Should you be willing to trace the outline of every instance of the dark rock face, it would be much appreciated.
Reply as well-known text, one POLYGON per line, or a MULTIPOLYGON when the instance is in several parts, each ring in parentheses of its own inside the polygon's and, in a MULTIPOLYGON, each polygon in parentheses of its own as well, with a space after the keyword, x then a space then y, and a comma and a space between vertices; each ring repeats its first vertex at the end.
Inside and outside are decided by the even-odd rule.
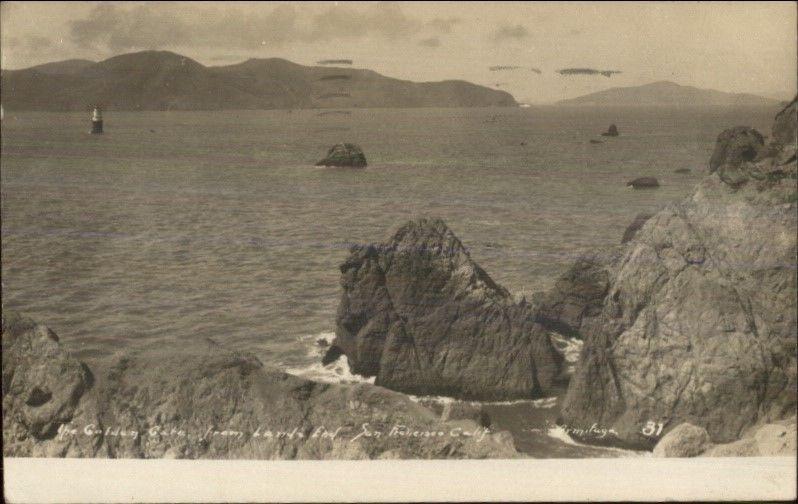
POLYGON ((580 257, 556 282, 553 288, 539 299, 536 306, 537 320, 548 329, 570 337, 582 338, 584 334, 589 333, 592 325, 601 313, 603 302, 609 287, 610 270, 618 257, 618 249, 612 249, 605 251, 593 252, 580 257))
POLYGON ((338 310, 335 345, 347 356, 353 372, 367 376, 376 376, 376 384, 408 393, 442 395, 473 399, 497 399, 535 397, 547 394, 560 374, 562 359, 527 303, 515 304, 506 290, 497 284, 471 258, 463 245, 441 220, 418 219, 403 226, 385 243, 353 247, 348 259, 341 266, 343 292, 338 310))
POLYGON ((724 131, 717 138, 715 149, 710 160, 709 167, 709 172, 713 173, 723 167, 736 168, 746 161, 755 161, 765 149, 763 136, 759 132, 752 128, 742 126, 738 126, 724 131))
POLYGON ((607 137, 615 137, 619 136, 619 132, 616 125, 615 124, 611 124, 606 132, 605 132, 600 135, 607 137))
MULTIPOLYGON (((796 279, 796 233, 798 210, 795 199, 795 160, 777 165, 787 147, 771 146, 765 159, 743 162, 747 174, 766 173, 776 165, 784 175, 761 181, 753 177, 741 184, 730 185, 718 174, 706 179, 692 196, 655 214, 625 246, 618 264, 609 270, 609 286, 598 322, 585 337, 584 347, 561 410, 562 421, 569 426, 586 428, 594 424, 619 433, 612 443, 649 449, 679 423, 688 423, 706 429, 713 444, 737 441, 747 428, 793 415, 796 407, 796 364, 798 308, 798 287, 796 279)), ((728 140, 722 134, 719 144, 728 140)))
POLYGON ((382 458, 511 458, 517 456, 511 438, 507 432, 487 432, 476 421, 461 419, 454 424, 400 394, 367 384, 333 385, 316 383, 266 368, 251 354, 229 351, 207 339, 193 346, 163 347, 131 352, 119 357, 92 388, 89 370, 60 347, 53 332, 24 318, 3 315, 3 451, 5 456, 226 459, 359 459, 382 458), (454 427, 483 435, 481 439, 445 435, 433 437, 391 436, 353 438, 361 432, 364 423, 373 431, 388 433, 395 425, 406 426, 408 432, 450 432, 454 427), (336 436, 329 435, 340 428, 336 436))
POLYGON ((653 177, 640 177, 630 181, 625 185, 631 186, 635 189, 658 188, 659 184, 657 179, 653 177))
POLYGON ((330 148, 325 158, 316 163, 316 166, 356 167, 359 168, 367 166, 366 158, 361 148, 355 144, 347 143, 342 144, 337 144, 330 148))
POLYGON ((637 215, 633 221, 628 225, 623 235, 621 240, 621 244, 631 241, 640 229, 653 215, 648 213, 642 213, 637 215))

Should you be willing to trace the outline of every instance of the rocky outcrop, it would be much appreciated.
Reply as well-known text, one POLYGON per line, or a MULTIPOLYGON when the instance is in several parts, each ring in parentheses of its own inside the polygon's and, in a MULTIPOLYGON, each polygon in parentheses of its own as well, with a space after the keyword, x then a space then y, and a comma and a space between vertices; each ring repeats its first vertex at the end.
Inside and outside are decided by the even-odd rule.
MULTIPOLYGON (((719 172, 705 179, 690 197, 655 214, 625 246, 620 260, 609 272, 609 287, 597 323, 586 333, 582 353, 561 409, 561 422, 573 428, 598 426, 618 432, 613 444, 650 449, 675 426, 687 422, 707 430, 713 444, 737 441, 746 429, 794 414, 796 403, 796 327, 798 307, 796 277, 796 162, 783 160, 791 146, 772 144, 759 159, 730 146, 741 145, 734 135, 721 135, 714 159, 725 159, 716 172, 738 163, 744 176, 729 184, 719 172)), ((776 122, 773 138, 778 138, 791 127, 776 122)), ((745 134, 756 146, 759 137, 750 132, 745 134)))
POLYGON ((316 163, 316 166, 354 167, 359 168, 367 166, 366 158, 361 148, 355 144, 347 143, 335 145, 329 149, 325 158, 316 163))
POLYGON ((441 421, 436 414, 403 395, 367 384, 351 385, 320 384, 266 368, 251 354, 229 351, 209 340, 178 348, 156 348, 126 354, 117 358, 108 371, 93 384, 90 371, 62 348, 51 331, 24 318, 4 313, 2 334, 3 352, 3 448, 5 456, 148 458, 349 459, 393 458, 507 458, 517 456, 509 433, 494 433, 472 420, 441 421))
POLYGON ((497 284, 474 262, 461 242, 441 220, 423 218, 405 224, 389 239, 383 243, 353 247, 341 268, 342 295, 338 310, 334 346, 346 355, 354 373, 376 377, 375 383, 392 389, 419 395, 441 395, 470 399, 498 399, 538 397, 549 394, 561 372, 562 358, 526 302, 515 304, 507 290, 497 284))
POLYGON ((627 182, 626 185, 634 188, 635 189, 642 189, 655 188, 659 187, 659 181, 654 177, 640 177, 627 182))
POLYGON ((607 137, 615 137, 619 136, 619 132, 616 125, 615 124, 611 124, 606 132, 605 132, 600 135, 607 137))

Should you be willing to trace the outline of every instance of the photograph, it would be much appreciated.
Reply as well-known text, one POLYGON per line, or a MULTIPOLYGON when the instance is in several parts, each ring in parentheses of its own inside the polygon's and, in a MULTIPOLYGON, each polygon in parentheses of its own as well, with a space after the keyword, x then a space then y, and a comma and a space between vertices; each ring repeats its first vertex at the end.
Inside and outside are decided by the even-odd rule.
POLYGON ((798 4, 789 1, 749 2, 371 2, 3 1, 0 5, 0 207, 2 294, 2 392, 4 495, 9 502, 209 502, 795 500, 798 368, 798 4))

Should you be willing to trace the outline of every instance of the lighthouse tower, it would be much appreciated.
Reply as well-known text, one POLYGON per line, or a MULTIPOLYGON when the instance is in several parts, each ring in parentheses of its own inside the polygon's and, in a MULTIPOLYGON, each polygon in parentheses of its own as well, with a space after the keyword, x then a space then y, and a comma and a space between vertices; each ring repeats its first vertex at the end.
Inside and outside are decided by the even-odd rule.
POLYGON ((92 127, 91 134, 103 134, 103 122, 101 109, 99 107, 95 107, 93 111, 92 120, 92 127))

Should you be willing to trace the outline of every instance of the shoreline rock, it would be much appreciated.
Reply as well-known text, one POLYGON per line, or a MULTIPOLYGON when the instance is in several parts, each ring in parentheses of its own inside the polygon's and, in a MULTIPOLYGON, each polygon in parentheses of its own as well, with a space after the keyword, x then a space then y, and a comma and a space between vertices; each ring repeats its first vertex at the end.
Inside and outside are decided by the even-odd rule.
POLYGON ((4 312, 2 331, 3 353, 3 456, 24 457, 67 457, 240 459, 518 458, 510 433, 491 431, 471 420, 441 421, 438 415, 398 393, 368 384, 334 385, 313 382, 267 368, 251 354, 229 351, 209 340, 192 345, 142 350, 119 356, 106 374, 92 382, 88 369, 62 348, 52 331, 21 316, 4 312), (366 429, 370 432, 382 432, 382 436, 356 436, 366 429), (474 437, 463 436, 463 432, 476 433, 474 437))
MULTIPOLYGON (((796 364, 798 308, 798 288, 795 275, 798 216, 796 201, 796 160, 788 154, 795 146, 771 144, 756 161, 741 160, 736 147, 717 146, 715 159, 725 159, 716 172, 700 183, 693 195, 656 213, 638 230, 636 236, 624 245, 620 261, 609 269, 609 288, 593 330, 583 333, 585 344, 560 412, 562 423, 579 428, 596 424, 619 434, 612 444, 650 450, 677 425, 687 422, 707 430, 713 444, 737 441, 749 428, 794 414, 796 407, 796 364), (729 183, 722 173, 739 162, 744 177, 729 183)), ((783 138, 783 130, 795 131, 795 127, 776 122, 772 138, 783 138)), ((719 142, 739 147, 735 135, 721 135, 719 142)))

